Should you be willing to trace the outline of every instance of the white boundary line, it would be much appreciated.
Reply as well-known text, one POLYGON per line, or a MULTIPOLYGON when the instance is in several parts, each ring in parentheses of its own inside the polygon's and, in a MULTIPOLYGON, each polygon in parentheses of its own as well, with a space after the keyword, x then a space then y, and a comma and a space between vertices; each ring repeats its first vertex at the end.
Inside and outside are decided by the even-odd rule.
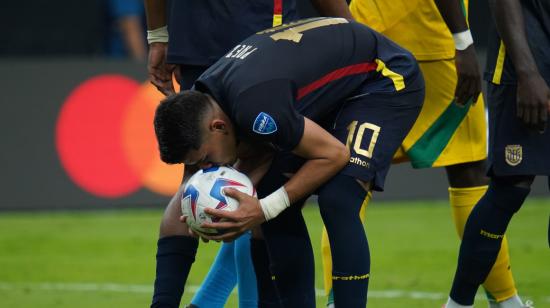
MULTIPOLYGON (((36 283, 24 282, 20 283, 0 282, 0 290, 10 291, 24 289, 29 289, 49 291, 71 291, 104 292, 133 293, 145 293, 152 294, 153 289, 151 285, 128 284, 106 283, 58 283, 48 282, 36 283)), ((369 298, 381 298, 394 299, 401 298, 417 300, 425 300, 423 299, 442 301, 447 299, 447 295, 442 293, 434 292, 395 290, 369 290, 368 294, 369 298)), ((186 288, 186 292, 194 294, 198 291, 199 286, 189 284, 186 288)), ((320 289, 316 289, 316 295, 320 297, 324 296, 324 290, 320 289)), ((550 303, 550 296, 543 297, 543 301, 550 303)), ((485 296, 477 296, 476 299, 483 299, 485 296)))

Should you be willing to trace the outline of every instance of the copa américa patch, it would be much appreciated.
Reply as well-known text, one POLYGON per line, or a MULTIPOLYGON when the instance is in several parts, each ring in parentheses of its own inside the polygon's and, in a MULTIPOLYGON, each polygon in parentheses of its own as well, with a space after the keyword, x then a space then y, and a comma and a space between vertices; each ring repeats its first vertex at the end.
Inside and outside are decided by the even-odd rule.
POLYGON ((266 135, 271 134, 277 131, 277 125, 274 119, 268 114, 264 112, 260 112, 256 118, 253 125, 253 130, 254 132, 259 134, 266 135))

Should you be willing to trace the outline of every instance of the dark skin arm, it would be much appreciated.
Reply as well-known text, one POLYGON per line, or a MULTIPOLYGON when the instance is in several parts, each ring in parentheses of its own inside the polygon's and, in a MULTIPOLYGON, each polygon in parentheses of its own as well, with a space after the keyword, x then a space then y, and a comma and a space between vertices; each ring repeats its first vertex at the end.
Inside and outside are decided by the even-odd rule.
POLYGON ((312 4, 322 16, 335 17, 342 17, 348 19, 354 19, 349 9, 347 2, 343 0, 311 0, 312 4))
POLYGON ((141 25, 140 20, 138 16, 126 16, 119 19, 118 24, 119 28, 123 34, 124 39, 126 47, 133 59, 139 61, 144 61, 146 56, 146 48, 142 38, 143 32, 143 28, 141 25))
MULTIPOLYGON (((456 103, 463 106, 471 100, 475 103, 481 92, 481 75, 479 65, 477 61, 474 45, 472 44, 464 50, 456 50, 455 58, 455 62, 457 73, 457 83, 455 91, 456 103)), ((458 0, 434 0, 447 26, 451 33, 458 33, 468 30, 468 26, 460 4, 458 0)))
MULTIPOLYGON (((307 196, 342 169, 349 160, 350 154, 345 145, 331 135, 325 130, 309 119, 305 118, 305 124, 304 133, 300 142, 293 152, 297 155, 308 159, 292 178, 284 186, 291 204, 307 196)), ((206 223, 202 226, 209 228, 224 229, 225 233, 217 236, 208 236, 207 239, 220 240, 233 240, 247 230, 259 225, 265 221, 258 199, 233 189, 225 189, 226 195, 238 200, 241 206, 235 211, 231 212, 212 209, 205 209, 208 214, 225 219, 217 223, 206 223)))
MULTIPOLYGON (((148 72, 151 83, 162 93, 167 96, 171 94, 175 93, 174 86, 172 80, 172 74, 175 68, 175 65, 169 64, 166 63, 166 59, 168 44, 166 43, 157 42, 149 44, 148 65, 148 72)), ((166 0, 144 0, 147 23, 148 30, 153 30, 162 27, 166 25, 166 0)))
POLYGON ((527 41, 521 5, 518 0, 490 0, 489 3, 497 29, 504 43, 506 50, 514 66, 517 76, 517 115, 528 128, 539 131, 545 131, 547 120, 550 109, 550 91, 548 86, 541 76, 534 59, 527 41))

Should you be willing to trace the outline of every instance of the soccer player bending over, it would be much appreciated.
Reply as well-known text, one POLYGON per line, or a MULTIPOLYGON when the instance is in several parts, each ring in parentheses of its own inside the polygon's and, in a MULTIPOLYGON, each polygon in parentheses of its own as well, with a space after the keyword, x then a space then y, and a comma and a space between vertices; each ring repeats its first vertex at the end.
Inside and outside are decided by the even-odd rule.
MULTIPOLYGON (((194 90, 182 92, 166 99, 158 106, 155 117, 155 127, 162 161, 204 167, 234 163, 255 147, 267 145, 276 153, 273 162, 257 188, 259 199, 228 189, 226 194, 239 200, 240 206, 236 212, 208 211, 213 215, 227 220, 203 226, 225 230, 224 235, 207 237, 216 240, 231 240, 251 228, 261 224, 279 297, 278 305, 286 307, 315 307, 314 271, 311 245, 299 203, 313 193, 318 194, 320 211, 328 232, 333 253, 334 292, 336 305, 342 307, 365 307, 370 267, 368 244, 358 213, 369 189, 381 190, 394 153, 418 116, 424 96, 424 82, 414 57, 408 52, 369 28, 342 18, 317 18, 304 20, 259 32, 239 44, 213 65, 197 80, 194 90), (289 179, 285 176, 288 157, 302 159, 303 163, 289 179)), ((182 225, 177 219, 181 212, 176 206, 169 217, 170 223, 182 225)), ((256 158, 249 156, 245 159, 253 164, 256 158)))
MULTIPOLYGON (((464 236, 460 249, 458 264, 446 308, 472 307, 478 286, 484 281, 496 258, 509 222, 514 214, 519 210, 530 191, 530 187, 536 175, 550 175, 550 132, 547 128, 547 120, 550 108, 550 2, 542 0, 491 0, 490 4, 496 29, 492 29, 491 40, 489 45, 486 76, 488 84, 489 119, 490 137, 489 174, 491 182, 488 190, 477 204, 469 217, 465 227, 464 236)), ((504 307, 530 307, 530 305, 511 301, 504 307)))

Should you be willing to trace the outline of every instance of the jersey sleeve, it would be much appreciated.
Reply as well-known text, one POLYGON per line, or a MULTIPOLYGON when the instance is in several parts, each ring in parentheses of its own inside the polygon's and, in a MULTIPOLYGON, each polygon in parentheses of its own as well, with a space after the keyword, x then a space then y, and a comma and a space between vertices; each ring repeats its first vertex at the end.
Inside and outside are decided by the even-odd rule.
POLYGON ((281 150, 289 151, 295 148, 301 140, 304 129, 304 117, 298 113, 295 107, 295 88, 292 83, 288 80, 281 79, 264 82, 249 88, 238 95, 237 103, 233 112, 236 123, 241 133, 254 140, 270 143, 281 150))

